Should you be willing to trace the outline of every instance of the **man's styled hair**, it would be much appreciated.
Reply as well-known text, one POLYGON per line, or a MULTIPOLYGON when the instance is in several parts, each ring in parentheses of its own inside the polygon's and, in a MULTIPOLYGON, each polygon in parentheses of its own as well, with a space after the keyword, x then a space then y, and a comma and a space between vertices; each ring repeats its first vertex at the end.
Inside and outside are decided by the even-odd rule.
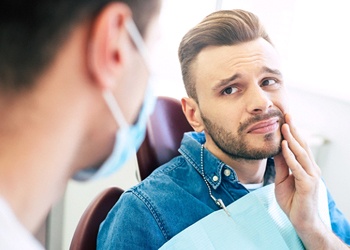
POLYGON ((198 102, 195 83, 197 82, 191 71, 197 56, 201 51, 203 49, 209 46, 227 46, 234 45, 255 40, 261 37, 272 44, 266 31, 256 15, 247 11, 236 9, 238 10, 223 10, 215 12, 207 16, 197 25, 185 34, 180 44, 178 52, 179 59, 181 66, 183 80, 187 94, 198 102))
POLYGON ((132 11, 134 20, 141 34, 143 36, 152 16, 159 11, 160 5, 160 0, 1 0, 0 5, 0 91, 19 91, 31 88, 35 80, 50 64, 69 35, 70 31, 79 23, 85 21, 92 21, 93 19, 106 4, 113 2, 123 2, 127 4, 132 11))

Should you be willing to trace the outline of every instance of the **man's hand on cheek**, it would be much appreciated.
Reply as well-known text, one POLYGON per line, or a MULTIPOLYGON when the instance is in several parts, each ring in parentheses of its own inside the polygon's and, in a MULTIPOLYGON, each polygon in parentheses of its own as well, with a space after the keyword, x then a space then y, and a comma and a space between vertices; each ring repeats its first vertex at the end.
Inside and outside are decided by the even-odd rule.
POLYGON ((276 175, 275 183, 276 187, 275 191, 277 200, 280 206, 289 218, 296 230, 304 231, 316 223, 318 214, 318 188, 321 172, 314 160, 310 149, 297 132, 292 122, 289 114, 285 114, 285 121, 286 123, 282 125, 281 132, 284 139, 283 140, 281 146, 281 153, 275 157, 276 175))

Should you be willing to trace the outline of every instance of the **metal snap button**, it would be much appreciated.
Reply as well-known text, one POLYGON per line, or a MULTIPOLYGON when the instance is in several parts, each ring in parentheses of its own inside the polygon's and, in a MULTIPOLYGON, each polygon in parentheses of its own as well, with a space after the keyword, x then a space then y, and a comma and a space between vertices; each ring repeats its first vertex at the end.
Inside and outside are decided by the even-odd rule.
POLYGON ((229 175, 230 177, 231 171, 230 169, 229 169, 225 169, 224 171, 224 175, 228 177, 229 175))

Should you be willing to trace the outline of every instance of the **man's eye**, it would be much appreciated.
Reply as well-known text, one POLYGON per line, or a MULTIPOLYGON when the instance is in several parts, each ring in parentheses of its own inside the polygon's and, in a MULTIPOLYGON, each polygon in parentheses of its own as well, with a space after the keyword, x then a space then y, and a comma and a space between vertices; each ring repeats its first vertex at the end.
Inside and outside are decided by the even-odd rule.
POLYGON ((225 88, 222 93, 225 95, 230 95, 236 92, 237 92, 237 88, 235 87, 227 87, 229 88, 225 88))
POLYGON ((263 80, 261 85, 262 87, 266 86, 270 86, 275 84, 278 82, 274 79, 266 79, 264 80, 263 80))

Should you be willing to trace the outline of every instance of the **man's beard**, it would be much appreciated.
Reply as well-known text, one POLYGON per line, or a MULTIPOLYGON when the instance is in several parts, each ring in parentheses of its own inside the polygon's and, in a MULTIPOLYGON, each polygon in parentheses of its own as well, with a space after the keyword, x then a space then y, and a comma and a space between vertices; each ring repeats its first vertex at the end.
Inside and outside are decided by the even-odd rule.
MULTIPOLYGON (((259 121, 260 121, 275 117, 279 117, 280 127, 284 122, 284 118, 282 112, 278 110, 273 110, 266 114, 260 115, 256 115, 243 123, 239 126, 236 136, 231 132, 226 130, 214 122, 207 118, 201 113, 202 119, 206 128, 206 133, 208 133, 217 147, 227 155, 233 159, 238 160, 259 160, 268 158, 276 155, 281 151, 281 147, 282 135, 280 140, 275 142, 275 135, 272 133, 266 134, 264 137, 264 141, 267 144, 263 147, 257 148, 250 146, 246 139, 244 132, 249 126, 259 121)), ((254 144, 254 141, 249 143, 254 144)))

